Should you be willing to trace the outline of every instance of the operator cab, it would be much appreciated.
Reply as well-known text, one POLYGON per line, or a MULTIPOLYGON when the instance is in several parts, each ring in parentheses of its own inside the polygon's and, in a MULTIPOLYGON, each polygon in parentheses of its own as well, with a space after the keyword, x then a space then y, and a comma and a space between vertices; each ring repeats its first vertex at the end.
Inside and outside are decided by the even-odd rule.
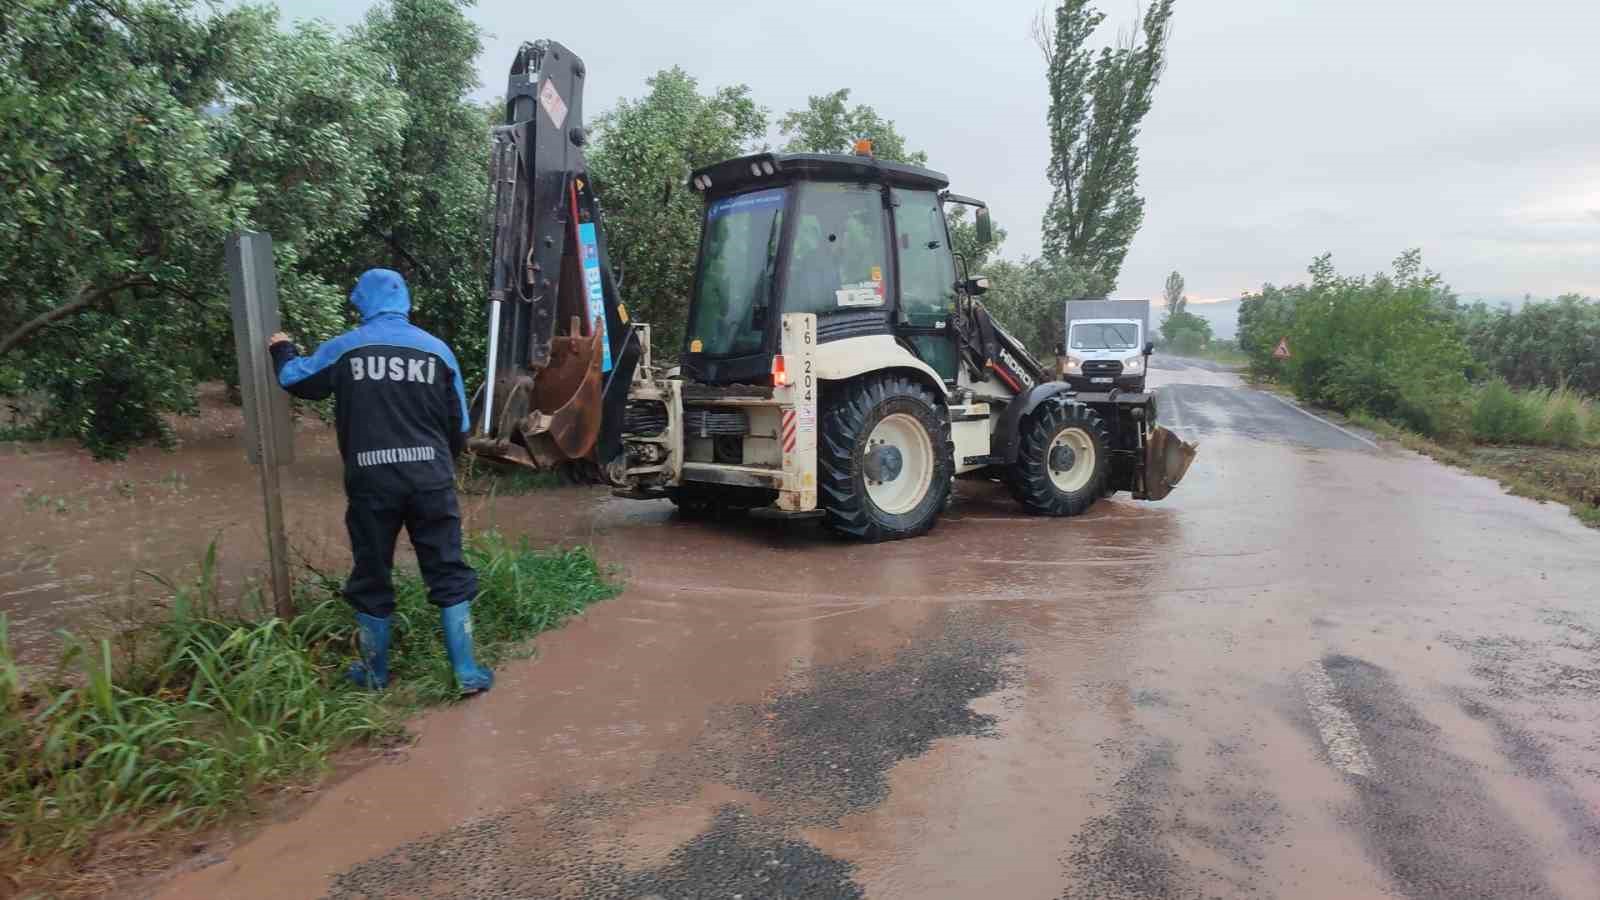
POLYGON ((690 186, 705 197, 706 204, 682 367, 687 378, 709 384, 769 384, 782 313, 815 313, 818 343, 879 334, 897 335, 950 384, 956 381, 960 358, 952 319, 960 295, 980 290, 971 282, 958 280, 943 205, 946 200, 977 206, 980 235, 988 234, 987 209, 979 202, 947 195, 948 178, 928 169, 874 159, 869 155, 758 154, 726 161, 694 172, 690 186))

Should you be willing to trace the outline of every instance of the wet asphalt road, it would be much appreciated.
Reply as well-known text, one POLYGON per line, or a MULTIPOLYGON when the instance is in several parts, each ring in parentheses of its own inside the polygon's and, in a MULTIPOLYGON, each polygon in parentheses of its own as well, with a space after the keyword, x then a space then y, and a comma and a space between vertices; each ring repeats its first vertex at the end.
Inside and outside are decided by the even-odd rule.
POLYGON ((1159 505, 1117 498, 1072 521, 1027 518, 993 485, 963 482, 958 502, 930 537, 872 548, 837 543, 805 528, 679 521, 665 504, 630 503, 579 490, 537 496, 474 514, 547 540, 588 541, 626 573, 627 592, 539 642, 538 658, 506 667, 492 694, 421 719, 416 745, 325 790, 310 806, 160 887, 178 897, 482 897, 1593 898, 1600 895, 1600 540, 1561 509, 1506 496, 1497 486, 1325 423, 1212 367, 1167 360, 1155 370, 1163 421, 1202 445, 1184 485, 1159 505))

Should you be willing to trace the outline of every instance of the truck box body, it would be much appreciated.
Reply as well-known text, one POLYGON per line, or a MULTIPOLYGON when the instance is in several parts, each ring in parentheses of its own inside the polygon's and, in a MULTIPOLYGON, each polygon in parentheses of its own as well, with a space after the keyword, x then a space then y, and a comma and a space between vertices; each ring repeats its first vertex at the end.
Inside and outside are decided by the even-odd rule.
POLYGON ((1147 364, 1143 349, 1151 341, 1150 322, 1150 301, 1141 299, 1070 300, 1065 303, 1065 345, 1059 369, 1063 378, 1080 391, 1103 391, 1113 387, 1128 391, 1143 391, 1147 364))

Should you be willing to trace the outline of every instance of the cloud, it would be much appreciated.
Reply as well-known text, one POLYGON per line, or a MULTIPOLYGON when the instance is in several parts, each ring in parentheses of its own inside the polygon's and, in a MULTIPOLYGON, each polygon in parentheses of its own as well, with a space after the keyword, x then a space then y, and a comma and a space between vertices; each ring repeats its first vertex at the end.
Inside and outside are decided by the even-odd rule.
MULTIPOLYGON (((1525 0, 1514 7, 1452 0, 1179 0, 1167 73, 1141 136, 1141 188, 1148 201, 1146 223, 1127 259, 1118 294, 1152 296, 1175 267, 1198 295, 1230 296, 1266 281, 1299 281, 1313 256, 1331 250, 1342 269, 1380 270, 1407 247, 1422 247, 1427 262, 1465 292, 1552 294, 1572 290, 1600 293, 1594 253, 1600 174, 1588 165, 1600 140, 1600 56, 1591 45, 1600 28, 1600 2, 1525 0), (1552 208, 1571 219, 1559 228, 1541 222, 1552 208)), ((585 114, 591 119, 621 96, 638 96, 650 73, 681 64, 707 87, 744 82, 775 115, 803 104, 806 96, 849 86, 854 101, 872 104, 952 179, 954 189, 986 199, 1010 235, 1004 255, 1037 254, 1040 219, 1049 197, 1044 68, 1028 33, 1039 0, 923 0, 909 17, 900 5, 821 0, 808 4, 645 3, 604 0, 531 9, 524 0, 483 0, 468 12, 491 33, 480 66, 484 97, 500 93, 517 43, 544 37, 562 40, 589 63, 585 114)), ((341 25, 360 20, 360 4, 281 0, 285 18, 321 16, 341 25)), ((1103 0, 1110 35, 1130 20, 1132 6, 1103 0)))

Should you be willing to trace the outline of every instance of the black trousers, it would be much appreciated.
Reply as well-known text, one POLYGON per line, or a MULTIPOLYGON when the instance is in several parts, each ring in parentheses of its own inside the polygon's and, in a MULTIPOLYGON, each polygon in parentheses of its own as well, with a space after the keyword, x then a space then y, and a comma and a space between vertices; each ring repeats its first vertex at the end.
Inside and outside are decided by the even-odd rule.
POLYGON ((433 605, 443 608, 473 599, 477 592, 477 574, 463 558, 460 511, 454 487, 398 494, 351 494, 348 498, 346 521, 354 559, 353 571, 345 587, 344 596, 357 612, 386 619, 397 606, 392 580, 393 555, 399 530, 404 525, 416 554, 433 605))

